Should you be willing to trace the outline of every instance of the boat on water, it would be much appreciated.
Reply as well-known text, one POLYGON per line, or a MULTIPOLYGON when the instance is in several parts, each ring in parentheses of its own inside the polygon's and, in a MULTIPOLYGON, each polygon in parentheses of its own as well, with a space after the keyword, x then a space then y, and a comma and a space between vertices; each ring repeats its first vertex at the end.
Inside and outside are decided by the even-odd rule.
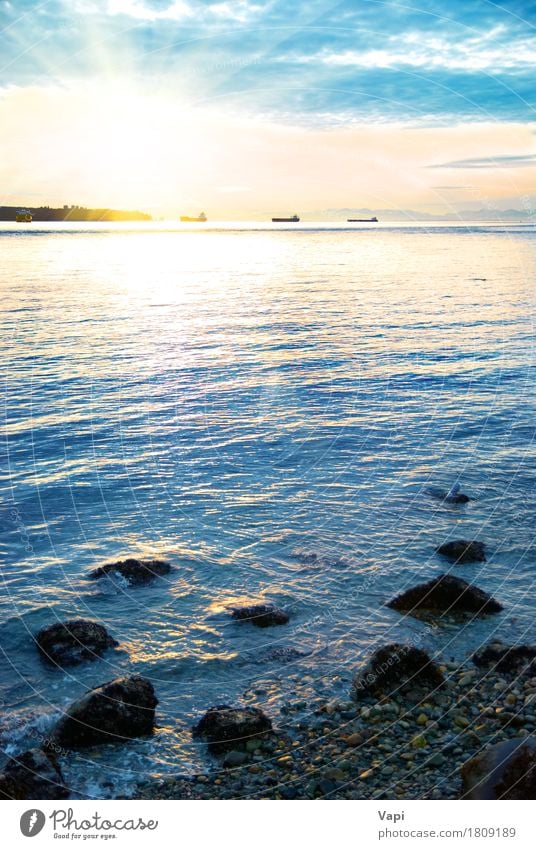
POLYGON ((299 215, 294 214, 293 216, 287 217, 276 217, 272 218, 272 222, 277 223, 296 223, 300 221, 299 215))
POLYGON ((17 211, 15 219, 17 223, 31 223, 33 219, 32 213, 26 209, 21 209, 17 211))
POLYGON ((347 219, 347 222, 352 223, 377 223, 379 219, 375 216, 374 216, 370 218, 357 218, 347 219))
POLYGON ((181 216, 180 219, 181 222, 206 222, 207 218, 204 212, 202 212, 197 216, 181 216))

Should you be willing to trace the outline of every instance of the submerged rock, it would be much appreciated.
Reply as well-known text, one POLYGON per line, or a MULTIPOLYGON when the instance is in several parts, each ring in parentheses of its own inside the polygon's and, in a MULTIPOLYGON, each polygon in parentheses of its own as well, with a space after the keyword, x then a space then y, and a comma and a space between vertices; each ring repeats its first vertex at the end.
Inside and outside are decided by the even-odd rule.
POLYGON ((125 560, 106 564, 91 571, 89 574, 89 580, 97 580, 108 575, 119 575, 126 579, 131 586, 135 586, 147 583, 157 577, 161 577, 167 574, 171 571, 171 567, 168 562, 156 560, 139 560, 134 558, 130 558, 125 560))
POLYGON ((425 491, 434 498, 448 503, 449 504, 464 504, 472 500, 469 496, 461 492, 460 491, 460 484, 456 484, 448 491, 435 487, 428 487, 425 491))
POLYGON ((16 757, 11 757, 0 774, 0 799, 32 800, 37 799, 67 799, 70 795, 69 790, 65 787, 62 774, 53 754, 46 752, 36 747, 16 757))
POLYGON ((467 503, 470 499, 469 497, 460 491, 461 488, 459 483, 455 483, 449 491, 445 495, 444 500, 450 503, 467 503))
POLYGON ((493 666, 496 671, 501 672, 511 672, 520 668, 530 666, 536 658, 536 646, 526 645, 509 646, 497 641, 495 641, 484 646, 476 651, 471 658, 475 665, 479 667, 493 666))
POLYGON ((355 677, 352 684, 352 696, 357 699, 365 695, 371 694, 375 695, 384 694, 389 695, 409 688, 424 687, 428 690, 442 686, 444 682, 443 676, 437 664, 433 662, 425 651, 411 646, 395 643, 381 648, 374 652, 371 658, 355 677))
POLYGON ((70 706, 58 723, 52 735, 51 741, 54 745, 71 748, 107 743, 114 743, 149 734, 153 731, 155 706, 158 704, 151 681, 139 676, 130 677, 118 678, 90 690, 70 706))
POLYGON ((232 619, 240 621, 247 621, 256 626, 262 628, 278 625, 286 624, 289 620, 288 614, 282 610, 272 605, 261 604, 232 609, 232 619))
POLYGON ((500 799, 523 800, 536 800, 536 742, 533 738, 519 737, 493 745, 486 749, 464 764, 461 769, 462 781, 462 798, 473 800, 493 800, 500 799))
POLYGON ((437 548, 437 552, 453 562, 457 563, 486 562, 485 546, 482 542, 459 539, 447 542, 437 548))
POLYGON ((248 739, 260 737, 272 731, 272 721, 258 708, 253 707, 235 708, 225 705, 219 705, 209 709, 193 729, 193 737, 200 737, 208 743, 211 750, 216 753, 226 751, 230 749, 235 750, 244 747, 248 739))
POLYGON ((223 761, 223 766, 227 768, 234 768, 239 767, 245 764, 248 760, 248 754, 243 751, 239 751, 233 750, 227 753, 223 761))
POLYGON ((460 504, 469 502, 472 499, 464 493, 458 493, 454 494, 446 493, 444 499, 448 503, 460 504))
POLYGON ((93 660, 102 655, 107 648, 118 646, 117 641, 110 636, 104 626, 94 621, 79 619, 54 624, 43 628, 35 636, 35 641, 42 656, 48 661, 61 667, 74 665, 87 660, 93 660))
POLYGON ((416 586, 400 594, 387 603, 388 607, 403 612, 412 613, 423 611, 450 613, 473 613, 479 615, 502 611, 503 606, 491 596, 484 591, 460 578, 445 573, 430 581, 416 586))
POLYGON ((296 661, 308 656, 311 653, 298 650, 292 647, 280 646, 274 646, 255 654, 255 660, 258 662, 266 662, 287 663, 296 661))

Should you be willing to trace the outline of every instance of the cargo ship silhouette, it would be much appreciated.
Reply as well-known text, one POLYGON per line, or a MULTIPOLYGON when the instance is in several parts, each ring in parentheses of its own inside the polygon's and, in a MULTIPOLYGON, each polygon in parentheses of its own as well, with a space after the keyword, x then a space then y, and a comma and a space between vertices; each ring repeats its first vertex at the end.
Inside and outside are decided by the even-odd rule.
POLYGON ((183 222, 206 222, 207 218, 204 212, 201 212, 198 217, 182 216, 180 217, 180 221, 183 222))
POLYGON ((296 223, 300 221, 300 219, 298 215, 294 214, 293 216, 289 217, 276 217, 272 218, 272 222, 277 223, 283 223, 281 222, 288 223, 296 223))

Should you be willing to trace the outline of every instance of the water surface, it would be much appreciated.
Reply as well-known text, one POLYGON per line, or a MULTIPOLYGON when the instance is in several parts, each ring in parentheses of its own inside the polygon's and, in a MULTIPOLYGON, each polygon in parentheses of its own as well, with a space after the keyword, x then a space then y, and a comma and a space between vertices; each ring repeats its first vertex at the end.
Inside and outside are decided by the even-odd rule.
POLYGON ((498 225, 267 226, 248 223, 187 228, 163 223, 155 225, 0 225, 3 412, 0 532, 3 589, 0 608, 0 681, 4 751, 15 754, 40 740, 64 706, 86 689, 125 672, 150 676, 160 701, 156 737, 67 758, 67 781, 80 796, 127 792, 136 777, 185 772, 207 763, 204 747, 192 744, 189 728, 201 711, 218 702, 246 702, 262 706, 284 727, 280 704, 289 699, 347 693, 353 671, 379 641, 407 640, 460 659, 490 636, 534 640, 534 226, 498 225), (464 625, 406 619, 383 605, 398 591, 447 569, 434 548, 455 536, 486 541, 488 562, 454 570, 497 596, 506 605, 503 614, 464 625), (64 672, 47 668, 37 657, 31 634, 52 621, 81 616, 102 620, 122 646, 99 661, 64 672), (86 581, 91 567, 126 555, 162 557, 173 563, 172 575, 145 588, 86 581), (228 607, 242 601, 274 601, 292 614, 288 626, 264 630, 230 621, 228 607), (458 478, 474 500, 465 507, 447 506, 430 496, 428 487, 448 487, 458 478), (292 648, 304 654, 285 664, 273 649, 292 648))

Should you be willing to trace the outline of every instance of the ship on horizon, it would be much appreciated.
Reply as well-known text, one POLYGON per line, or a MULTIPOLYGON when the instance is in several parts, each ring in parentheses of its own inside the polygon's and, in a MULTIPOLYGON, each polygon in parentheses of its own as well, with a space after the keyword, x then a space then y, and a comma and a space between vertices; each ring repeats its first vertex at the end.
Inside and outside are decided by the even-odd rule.
POLYGON ((15 219, 16 223, 31 223, 33 220, 33 216, 29 209, 19 209, 16 214, 15 219))
POLYGON ((295 214, 293 216, 287 217, 273 217, 272 220, 273 223, 296 223, 300 221, 299 215, 295 214))
POLYGON ((180 222, 200 222, 202 223, 207 221, 207 218, 204 212, 202 212, 197 216, 180 216, 180 222))
POLYGON ((370 218, 351 218, 347 219, 347 222, 352 223, 378 223, 378 217, 374 216, 370 218))

